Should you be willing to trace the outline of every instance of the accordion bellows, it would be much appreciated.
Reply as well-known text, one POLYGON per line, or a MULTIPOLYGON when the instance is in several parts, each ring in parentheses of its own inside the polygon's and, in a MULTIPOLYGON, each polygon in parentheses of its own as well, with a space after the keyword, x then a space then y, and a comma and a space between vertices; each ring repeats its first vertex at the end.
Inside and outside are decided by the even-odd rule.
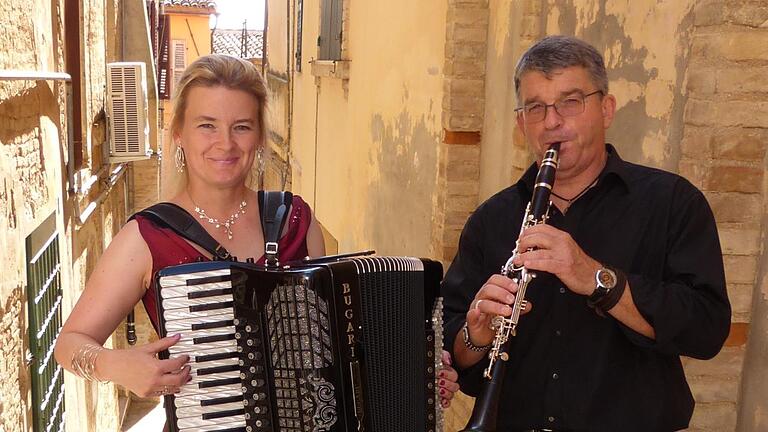
POLYGON ((161 335, 182 333, 181 341, 161 354, 161 359, 189 354, 193 379, 175 395, 165 396, 170 431, 281 431, 328 431, 417 432, 442 430, 442 416, 436 384, 442 341, 442 304, 438 293, 443 267, 432 260, 401 257, 367 257, 273 269, 245 263, 220 261, 188 264, 161 269, 156 278, 161 335))

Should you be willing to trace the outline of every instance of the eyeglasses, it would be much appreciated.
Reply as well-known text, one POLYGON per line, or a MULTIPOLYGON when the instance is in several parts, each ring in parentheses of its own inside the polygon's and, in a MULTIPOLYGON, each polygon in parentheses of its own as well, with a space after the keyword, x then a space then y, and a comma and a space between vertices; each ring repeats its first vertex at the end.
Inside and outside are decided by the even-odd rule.
POLYGON ((585 95, 573 95, 557 101, 553 104, 533 103, 515 109, 516 112, 522 113, 525 123, 536 123, 542 121, 546 118, 547 112, 549 107, 553 107, 558 115, 565 117, 577 116, 585 111, 585 101, 587 97, 597 94, 602 94, 602 90, 598 90, 585 95))

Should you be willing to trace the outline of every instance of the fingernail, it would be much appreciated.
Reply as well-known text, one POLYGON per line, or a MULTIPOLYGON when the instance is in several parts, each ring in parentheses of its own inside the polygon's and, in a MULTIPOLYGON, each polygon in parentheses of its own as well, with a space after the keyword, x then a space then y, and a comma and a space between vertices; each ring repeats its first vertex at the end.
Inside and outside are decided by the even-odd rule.
POLYGON ((445 389, 440 389, 439 393, 442 395, 446 394, 445 393, 445 389))
POLYGON ((181 334, 179 333, 173 335, 170 337, 175 338, 181 338, 181 334))
POLYGON ((444 386, 445 382, 444 378, 443 380, 442 378, 439 382, 439 386, 444 386))
POLYGON ((514 300, 514 296, 510 294, 506 296, 506 300, 508 304, 511 304, 514 300))
POLYGON ((439 373, 439 377, 441 378, 444 377, 445 374, 444 371, 440 371, 439 373))
POLYGON ((510 315, 512 313, 512 309, 510 307, 506 306, 504 306, 503 309, 503 313, 506 315, 510 315))

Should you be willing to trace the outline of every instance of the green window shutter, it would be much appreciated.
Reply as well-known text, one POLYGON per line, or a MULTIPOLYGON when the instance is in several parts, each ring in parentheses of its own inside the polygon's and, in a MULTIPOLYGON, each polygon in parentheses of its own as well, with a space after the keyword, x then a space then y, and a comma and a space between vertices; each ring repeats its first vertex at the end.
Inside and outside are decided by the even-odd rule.
POLYGON ((54 212, 26 240, 27 294, 29 325, 29 345, 32 356, 30 371, 32 386, 33 426, 35 432, 55 432, 64 430, 64 371, 53 358, 53 350, 62 325, 62 294, 60 268, 59 241, 54 212))

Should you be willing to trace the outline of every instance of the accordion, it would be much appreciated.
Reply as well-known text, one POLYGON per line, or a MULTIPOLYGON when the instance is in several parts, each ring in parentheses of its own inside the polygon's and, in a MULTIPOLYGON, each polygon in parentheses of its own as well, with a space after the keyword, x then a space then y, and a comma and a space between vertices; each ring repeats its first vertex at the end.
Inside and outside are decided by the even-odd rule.
POLYGON ((155 281, 161 336, 180 333, 181 341, 160 354, 161 359, 189 354, 193 378, 176 393, 164 397, 170 431, 258 431, 291 432, 320 431, 423 432, 442 431, 442 413, 436 380, 442 347, 442 299, 438 296, 443 267, 436 261, 404 257, 361 257, 270 269, 248 263, 219 261, 185 264, 160 270, 155 281))

